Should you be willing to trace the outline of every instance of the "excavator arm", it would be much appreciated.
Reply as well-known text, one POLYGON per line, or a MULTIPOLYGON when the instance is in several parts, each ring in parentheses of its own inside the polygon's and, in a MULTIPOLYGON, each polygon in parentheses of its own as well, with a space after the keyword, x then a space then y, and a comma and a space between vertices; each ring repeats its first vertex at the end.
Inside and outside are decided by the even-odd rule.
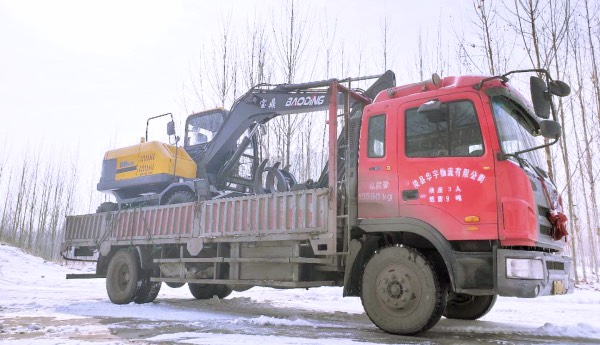
MULTIPOLYGON (((206 146, 198 160, 199 171, 205 171, 210 183, 218 189, 226 189, 225 184, 233 182, 237 186, 247 187, 260 194, 262 188, 256 178, 251 180, 246 180, 235 177, 232 173, 235 169, 240 158, 252 142, 252 138, 259 124, 263 124, 278 116, 314 112, 330 109, 329 86, 340 81, 333 79, 321 81, 296 84, 273 85, 261 84, 251 89, 236 101, 230 111, 225 117, 222 125, 212 140, 206 146), (240 140, 245 132, 249 134, 240 140)), ((351 112, 371 102, 378 92, 395 85, 395 78, 393 72, 389 71, 380 76, 375 76, 370 78, 380 77, 366 92, 351 92, 344 88, 338 94, 337 104, 338 108, 345 107, 351 112)), ((254 161, 254 175, 262 176, 262 172, 269 170, 267 179, 276 184, 282 184, 282 179, 293 180, 293 176, 285 169, 280 169, 278 164, 272 167, 266 167, 266 161, 259 162, 256 154, 252 157, 254 161)))

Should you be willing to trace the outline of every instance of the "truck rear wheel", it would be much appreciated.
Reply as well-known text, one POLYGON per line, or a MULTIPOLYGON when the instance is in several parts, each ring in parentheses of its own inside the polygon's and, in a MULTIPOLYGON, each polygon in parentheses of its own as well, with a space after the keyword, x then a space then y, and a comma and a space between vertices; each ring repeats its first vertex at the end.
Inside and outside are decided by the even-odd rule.
POLYGON ((166 285, 172 288, 179 288, 186 284, 185 283, 181 283, 167 282, 166 285))
POLYGON ((384 331, 395 334, 410 335, 426 331, 435 325, 440 319, 446 303, 446 292, 439 282, 432 264, 418 251, 412 248, 395 246, 382 249, 372 257, 364 268, 361 285, 361 300, 366 313, 375 325, 384 331))
POLYGON ((193 284, 188 284, 190 291, 195 298, 200 300, 213 298, 213 296, 217 296, 219 299, 223 299, 231 294, 232 290, 229 286, 221 284, 193 284))
POLYGON ((454 294, 450 300, 449 299, 443 313, 443 316, 449 319, 476 320, 487 314, 493 307, 496 301, 497 295, 492 295, 476 296, 465 294, 454 294))
POLYGON ((151 272, 144 272, 143 275, 144 275, 140 283, 134 299, 134 303, 140 304, 149 303, 155 300, 161 288, 161 282, 154 282, 150 281, 151 272))
POLYGON ((132 251, 125 249, 121 249, 114 254, 108 266, 106 280, 106 287, 109 298, 113 304, 127 304, 134 300, 136 293, 138 290, 138 282, 140 279, 141 270, 134 254, 132 251))

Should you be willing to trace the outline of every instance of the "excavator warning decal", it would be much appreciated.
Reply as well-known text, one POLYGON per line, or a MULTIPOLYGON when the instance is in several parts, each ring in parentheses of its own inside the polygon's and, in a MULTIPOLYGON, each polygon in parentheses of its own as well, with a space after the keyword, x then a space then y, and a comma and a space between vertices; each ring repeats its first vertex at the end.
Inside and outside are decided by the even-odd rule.
POLYGON ((136 170, 138 168, 137 167, 133 161, 124 160, 124 161, 119 162, 118 167, 116 170, 116 174, 118 174, 136 170))

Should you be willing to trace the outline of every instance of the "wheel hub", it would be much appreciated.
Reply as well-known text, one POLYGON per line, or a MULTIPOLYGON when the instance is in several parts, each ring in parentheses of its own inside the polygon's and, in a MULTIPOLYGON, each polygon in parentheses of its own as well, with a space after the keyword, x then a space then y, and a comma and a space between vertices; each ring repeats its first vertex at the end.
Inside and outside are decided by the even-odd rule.
POLYGON ((392 298, 397 299, 401 297, 404 291, 404 288, 398 281, 388 282, 387 291, 388 295, 392 298))
POLYGON ((410 281, 406 275, 400 274, 394 270, 383 272, 380 276, 377 283, 378 287, 377 292, 378 296, 382 302, 391 308, 401 310, 407 307, 413 298, 412 287, 410 281))
POLYGON ((119 274, 120 278, 118 282, 118 283, 121 288, 121 289, 125 289, 128 284, 129 284, 130 278, 130 274, 129 269, 127 265, 123 265, 120 269, 120 273, 119 274))

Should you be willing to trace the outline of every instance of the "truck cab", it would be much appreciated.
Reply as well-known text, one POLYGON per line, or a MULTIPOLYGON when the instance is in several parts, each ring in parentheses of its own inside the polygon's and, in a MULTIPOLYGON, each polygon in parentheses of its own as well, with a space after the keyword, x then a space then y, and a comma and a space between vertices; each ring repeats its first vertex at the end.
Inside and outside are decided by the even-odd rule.
POLYGON ((425 249, 435 247, 441 256, 433 260, 442 272, 447 268, 448 277, 447 286, 451 294, 496 295, 527 297, 573 292, 574 284, 570 258, 557 255, 564 247, 567 240, 558 233, 560 224, 552 224, 551 219, 562 212, 556 188, 542 167, 541 148, 543 144, 539 138, 547 121, 545 115, 537 116, 531 106, 503 78, 467 77, 452 77, 388 89, 377 96, 373 103, 365 107, 362 121, 358 171, 358 226, 368 235, 390 237, 388 241, 425 249))

